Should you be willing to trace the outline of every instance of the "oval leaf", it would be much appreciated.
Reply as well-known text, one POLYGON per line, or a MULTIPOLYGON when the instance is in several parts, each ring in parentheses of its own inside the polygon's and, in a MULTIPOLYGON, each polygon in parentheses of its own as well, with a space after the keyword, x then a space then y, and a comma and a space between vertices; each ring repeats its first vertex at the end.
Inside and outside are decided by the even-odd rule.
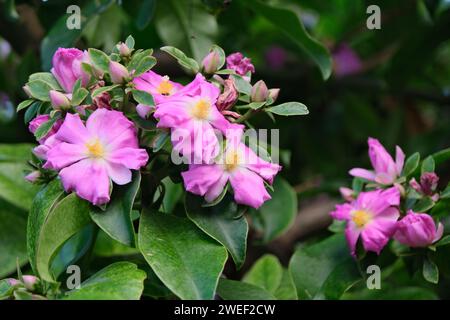
POLYGON ((283 275, 283 269, 277 257, 270 254, 266 254, 258 260, 246 274, 243 279, 244 282, 260 287, 264 289, 273 294, 275 293, 281 282, 283 275))
POLYGON ((259 287, 246 283, 232 280, 224 279, 220 279, 218 287, 217 292, 220 297, 225 300, 276 300, 275 297, 265 290, 259 287))
POLYGON ((301 103, 297 102, 288 102, 276 106, 270 107, 265 109, 265 111, 275 114, 283 116, 292 116, 305 115, 309 114, 309 112, 306 106, 301 103))

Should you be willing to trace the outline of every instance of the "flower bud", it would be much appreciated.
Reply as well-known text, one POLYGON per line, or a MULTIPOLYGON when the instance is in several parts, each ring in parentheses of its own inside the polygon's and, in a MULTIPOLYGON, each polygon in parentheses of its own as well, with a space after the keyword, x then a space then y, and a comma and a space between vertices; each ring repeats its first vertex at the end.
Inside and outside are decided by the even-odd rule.
POLYGON ((353 201, 355 199, 354 192, 352 189, 344 187, 340 187, 342 188, 339 188, 340 193, 343 198, 344 199, 349 202, 353 201))
POLYGON ((409 210, 407 215, 399 221, 398 220, 396 230, 394 237, 396 240, 405 245, 412 247, 426 247, 439 240, 443 234, 443 225, 439 222, 437 229, 433 219, 430 215, 423 213, 416 213, 411 210, 409 210))
POLYGON ((27 175, 25 177, 26 180, 31 183, 36 183, 38 179, 39 179, 41 175, 40 171, 36 170, 34 171, 33 171, 27 175))
POLYGON ((118 50, 120 55, 123 56, 129 56, 131 54, 131 50, 126 44, 126 43, 121 42, 116 46, 118 50))
POLYGON ((425 195, 432 195, 433 193, 436 189, 439 181, 439 177, 433 172, 426 172, 421 175, 420 179, 420 183, 422 190, 425 195))
POLYGON ((274 89, 269 89, 269 96, 273 101, 274 103, 277 100, 280 90, 279 88, 272 88, 274 89))
POLYGON ((214 74, 219 68, 220 60, 220 56, 217 50, 212 50, 212 51, 208 53, 202 62, 202 68, 205 73, 210 74, 214 74))
POLYGON ((49 94, 52 106, 55 110, 67 109, 70 108, 70 102, 66 95, 62 93, 55 90, 50 90, 49 94))
POLYGON ((269 95, 269 91, 264 81, 262 80, 258 80, 252 88, 251 93, 251 101, 254 102, 262 102, 266 101, 269 95))
POLYGON ((223 92, 218 98, 216 105, 219 111, 227 110, 231 108, 236 102, 238 99, 239 95, 233 80, 229 78, 229 79, 224 80, 224 90, 223 92))
POLYGON ((129 77, 130 76, 128 71, 123 65, 119 63, 114 61, 110 61, 109 68, 109 72, 111 77, 111 81, 115 84, 121 84, 125 82, 129 77))
POLYGON ((23 283, 26 289, 30 291, 34 291, 37 283, 38 283, 39 279, 37 277, 30 275, 25 275, 21 278, 23 279, 23 283))

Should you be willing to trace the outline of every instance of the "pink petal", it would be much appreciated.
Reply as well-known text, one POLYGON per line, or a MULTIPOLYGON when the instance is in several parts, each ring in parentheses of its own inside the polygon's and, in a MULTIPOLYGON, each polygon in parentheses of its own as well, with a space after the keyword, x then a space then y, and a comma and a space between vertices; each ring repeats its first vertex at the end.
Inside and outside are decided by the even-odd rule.
POLYGON ((439 222, 436 232, 436 235, 434 239, 433 238, 433 243, 436 242, 442 238, 444 230, 444 228, 443 224, 439 222))
POLYGON ((88 157, 86 147, 81 145, 73 144, 63 142, 58 144, 54 147, 47 151, 46 158, 47 156, 47 161, 44 166, 44 168, 49 169, 61 169, 88 157))
POLYGON ((350 213, 353 209, 352 205, 351 205, 347 203, 345 204, 337 204, 334 211, 333 210, 330 214, 334 219, 341 220, 350 220, 350 213))
POLYGON ((211 193, 214 194, 220 186, 221 180, 224 175, 223 169, 218 165, 191 165, 188 171, 182 172, 184 183, 186 190, 192 193, 202 196, 214 189, 211 193))
POLYGON ((137 170, 146 165, 148 161, 148 156, 147 152, 143 149, 131 148, 122 148, 113 151, 109 154, 106 160, 115 164, 123 166, 127 168, 137 170))
POLYGON ((219 196, 223 191, 225 187, 225 186, 229 179, 229 175, 225 172, 224 173, 215 184, 212 185, 205 195, 205 199, 207 202, 211 202, 218 198, 219 196))
POLYGON ((110 201, 110 182, 105 165, 101 162, 89 159, 85 159, 61 170, 60 175, 64 188, 68 192, 75 191, 78 196, 96 205, 101 205, 110 201))
POLYGON ((78 114, 70 114, 68 113, 65 118, 64 122, 61 127, 56 134, 56 138, 62 141, 74 144, 84 144, 92 137, 89 133, 81 120, 78 114))
POLYGON ((272 184, 274 178, 281 169, 280 165, 268 162, 264 160, 257 156, 255 152, 243 144, 239 147, 243 150, 243 152, 245 159, 245 163, 246 167, 256 173, 262 177, 271 184, 272 184))
POLYGON ((353 176, 362 178, 370 181, 374 181, 375 179, 375 174, 371 171, 365 169, 359 168, 354 168, 349 171, 349 174, 353 176))
POLYGON ((132 179, 132 175, 130 169, 122 165, 109 162, 110 163, 106 163, 106 168, 109 176, 113 182, 119 185, 124 185, 129 183, 132 179))
POLYGON ((396 165, 397 175, 401 175, 401 171, 402 173, 405 157, 405 155, 401 148, 398 146, 396 146, 396 165))
POLYGON ((271 198, 266 189, 263 180, 260 176, 253 172, 245 168, 237 169, 231 173, 230 180, 231 185, 234 191, 234 198, 236 202, 242 204, 250 206, 256 209, 258 209, 263 203, 271 198))
POLYGON ((361 233, 361 230, 357 228, 353 225, 352 224, 348 224, 347 228, 345 230, 345 234, 350 250, 352 256, 356 258, 356 247, 358 239, 361 233))

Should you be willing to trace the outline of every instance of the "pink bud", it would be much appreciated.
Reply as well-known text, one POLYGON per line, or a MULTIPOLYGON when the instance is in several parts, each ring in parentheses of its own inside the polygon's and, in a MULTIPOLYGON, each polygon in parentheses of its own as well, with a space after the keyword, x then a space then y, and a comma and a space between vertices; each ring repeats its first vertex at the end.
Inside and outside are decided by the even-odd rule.
POLYGON ((35 287, 39 280, 37 277, 30 275, 25 275, 23 276, 23 280, 24 286, 25 286, 27 290, 32 291, 36 288, 35 287))
POLYGON ((339 188, 340 193, 343 198, 344 199, 349 202, 353 201, 355 199, 354 195, 354 191, 352 189, 344 187, 340 187, 342 188, 339 188))
POLYGON ((130 49, 125 43, 121 42, 117 45, 117 48, 121 56, 129 56, 131 54, 131 50, 130 49))
POLYGON ((409 183, 410 187, 416 191, 420 193, 422 193, 422 189, 420 185, 416 180, 415 178, 412 178, 409 183))
POLYGON ((128 70, 123 65, 119 63, 114 61, 110 61, 109 68, 109 72, 111 77, 111 81, 116 84, 121 84, 125 82, 129 77, 130 76, 128 70))
POLYGON ((70 102, 66 95, 62 93, 55 90, 50 90, 49 94, 51 102, 52 105, 55 110, 58 110, 70 108, 70 102))
POLYGON ((426 195, 432 195, 433 193, 436 189, 439 181, 439 177, 433 172, 426 172, 421 175, 420 179, 420 183, 422 190, 422 192, 426 195))
POLYGON ((85 86, 88 84, 90 76, 82 68, 82 62, 85 62, 89 60, 87 52, 84 52, 75 48, 59 48, 55 53, 52 59, 53 68, 51 70, 52 73, 66 93, 71 93, 74 85, 78 79, 82 79, 82 85, 85 86))
POLYGON ((399 221, 397 223, 396 230, 394 237, 396 240, 405 245, 412 247, 426 247, 439 240, 443 234, 443 226, 440 222, 437 228, 433 219, 430 215, 423 213, 416 213, 411 210, 409 210, 407 215, 399 221))
POLYGON ((272 88, 274 89, 269 89, 269 96, 273 101, 274 103, 277 100, 280 90, 279 88, 272 88))
POLYGON ((254 102, 262 102, 266 101, 269 95, 269 91, 264 81, 262 80, 258 80, 252 88, 251 93, 251 101, 254 102))
POLYGON ((207 54, 205 57, 202 62, 202 68, 205 73, 209 74, 213 74, 218 70, 220 62, 220 56, 217 50, 213 50, 207 54))
POLYGON ((6 279, 6 280, 10 286, 16 286, 20 284, 21 284, 21 282, 17 280, 12 278, 10 278, 6 279))
POLYGON ((50 116, 48 115, 38 115, 37 117, 32 120, 29 124, 29 131, 34 134, 39 127, 50 119, 50 116))
POLYGON ((33 171, 27 175, 25 177, 26 180, 31 183, 35 183, 40 177, 41 175, 40 171, 36 170, 34 171, 33 171))
POLYGON ((216 105, 219 111, 229 110, 236 102, 238 99, 239 95, 235 86, 234 82, 231 78, 224 80, 224 90, 223 92, 218 98, 216 105))
POLYGON ((255 68, 250 59, 246 57, 244 57, 242 53, 238 52, 228 55, 226 61, 227 69, 231 69, 233 70, 238 74, 242 76, 246 76, 248 72, 253 73, 255 72, 255 68))

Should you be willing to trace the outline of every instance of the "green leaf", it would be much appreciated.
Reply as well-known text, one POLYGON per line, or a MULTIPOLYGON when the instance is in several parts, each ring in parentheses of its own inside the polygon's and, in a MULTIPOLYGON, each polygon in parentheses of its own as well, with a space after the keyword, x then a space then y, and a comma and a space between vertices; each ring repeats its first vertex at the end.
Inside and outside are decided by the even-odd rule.
POLYGON ((232 256, 237 268, 240 269, 245 261, 247 242, 248 225, 241 208, 233 201, 230 195, 226 196, 217 206, 207 207, 202 206, 204 201, 203 198, 188 193, 186 196, 185 205, 187 216, 201 229, 210 236, 225 246, 232 256))
POLYGON ((247 81, 241 76, 240 75, 232 74, 231 76, 233 80, 235 85, 238 92, 246 95, 250 95, 251 93, 252 88, 251 84, 247 81))
POLYGON ((183 189, 182 184, 178 183, 174 183, 169 177, 167 177, 161 181, 164 185, 165 192, 162 206, 163 208, 163 212, 168 213, 172 213, 176 206, 178 202, 181 198, 183 194, 183 189))
MULTIPOLYGON (((174 0, 158 1, 157 11, 155 18, 155 26, 158 34, 165 44, 179 48, 195 58, 197 61, 201 61, 213 44, 213 40, 216 36, 218 32, 218 25, 216 17, 207 11, 205 7, 199 2, 194 2, 174 0)), ((199 70, 197 66, 196 72, 199 70)))
POLYGON ((262 288, 266 290, 272 294, 274 294, 280 285, 283 275, 283 269, 277 257, 270 254, 266 254, 256 261, 252 267, 245 275, 242 281, 262 288))
MULTIPOLYGON (((78 106, 82 104, 82 103, 85 99, 88 96, 89 92, 87 89, 80 87, 75 90, 74 88, 74 92, 72 96, 71 103, 74 106, 78 106)), ((79 79, 77 82, 80 81, 79 79)), ((80 83, 81 85, 81 82, 80 83)))
POLYGON ((62 89, 60 85, 52 73, 48 72, 40 72, 32 74, 29 77, 29 81, 40 80, 44 82, 45 82, 51 86, 53 90, 61 91, 62 89))
POLYGON ((10 298, 13 293, 15 289, 15 286, 13 286, 9 283, 9 279, 3 279, 1 280, 0 281, 0 301, 3 300, 10 298))
POLYGON ((436 284, 439 282, 439 270, 436 264, 428 258, 424 259, 422 272, 424 279, 431 283, 436 284))
POLYGON ((136 27, 140 30, 142 30, 146 28, 152 19, 154 15, 156 6, 156 0, 144 0, 140 8, 136 21, 136 27))
POLYGON ((18 112, 26 108, 32 104, 35 100, 31 99, 27 99, 29 100, 25 100, 20 103, 17 107, 16 111, 18 112))
POLYGON ((93 221, 110 236, 121 243, 130 247, 133 247, 135 243, 135 234, 133 224, 131 218, 131 213, 134 201, 140 186, 141 177, 139 171, 134 171, 132 182, 124 186, 115 185, 111 196, 111 200, 107 205, 105 211, 95 206, 91 206, 90 214, 93 221))
POLYGON ((135 72, 142 60, 147 58, 148 57, 152 57, 153 50, 152 49, 148 49, 144 50, 139 49, 133 54, 130 62, 127 66, 127 69, 131 72, 135 72))
POLYGON ((148 106, 154 106, 155 104, 152 95, 144 91, 138 90, 132 90, 133 98, 140 104, 142 104, 148 106))
POLYGON ((252 211, 252 217, 262 224, 263 240, 265 243, 269 242, 279 236, 291 226, 297 213, 297 196, 295 192, 289 184, 289 183, 280 177, 276 177, 273 187, 274 191, 269 191, 272 197, 272 199, 266 202, 256 211, 252 211))
POLYGON ((91 48, 88 51, 92 62, 94 66, 101 70, 105 72, 109 72, 109 66, 110 60, 108 56, 102 51, 97 49, 91 48))
POLYGON ((275 297, 279 300, 296 300, 298 299, 296 289, 291 275, 289 271, 290 270, 283 269, 283 273, 280 285, 279 286, 275 292, 275 297))
POLYGON ((26 143, 22 143, 20 144, 0 144, 0 162, 25 162, 30 159, 31 155, 31 150, 34 145, 26 143))
POLYGON ((111 91, 112 90, 120 86, 121 85, 115 84, 117 85, 112 85, 108 86, 100 87, 94 90, 91 95, 92 97, 93 98, 94 98, 105 92, 111 91))
POLYGON ((36 115, 38 111, 42 104, 42 102, 38 101, 33 102, 31 105, 26 111, 24 115, 24 120, 25 124, 26 124, 32 120, 36 115))
POLYGON ((193 59, 192 58, 188 58, 185 53, 178 49, 174 47, 168 46, 166 46, 161 48, 161 50, 169 54, 177 60, 180 65, 187 69, 192 71, 193 73, 197 73, 199 70, 199 66, 197 62, 193 59))
POLYGON ((60 186, 60 181, 55 180, 38 193, 33 203, 30 214, 28 224, 27 242, 31 265, 37 274, 43 279, 50 282, 55 280, 50 268, 52 260, 64 243, 84 227, 91 222, 89 214, 89 203, 77 197, 74 193, 62 198, 64 194, 60 186))
POLYGON ((421 168, 421 172, 422 174, 426 172, 434 172, 435 168, 435 162, 433 156, 429 156, 423 160, 421 168))
POLYGON ((306 106, 301 103, 297 102, 289 102, 278 105, 270 107, 265 109, 266 112, 271 112, 271 113, 283 116, 292 116, 305 115, 309 114, 309 112, 306 106))
POLYGON ((171 291, 182 299, 213 299, 218 280, 221 274, 227 259, 227 252, 225 248, 209 237, 200 230, 188 219, 160 213, 144 211, 141 215, 139 230, 139 248, 146 260, 160 279, 171 291))
POLYGON ((418 166, 419 166, 420 160, 420 153, 417 152, 408 157, 403 168, 402 176, 408 177, 409 176, 414 173, 418 166))
POLYGON ((157 62, 155 57, 151 56, 146 56, 141 59, 138 64, 133 75, 135 77, 137 77, 142 74, 146 72, 156 65, 157 62))
MULTIPOLYGON (((446 188, 442 191, 440 195, 440 199, 446 199, 450 198, 450 183, 449 183, 446 188)), ((0 153, 1 155, 1 151, 0 153)))
POLYGON ((446 235, 448 236, 445 236, 441 239, 435 244, 436 247, 445 246, 449 244, 450 244, 450 235, 446 235))
POLYGON ((434 207, 435 203, 430 197, 427 197, 423 198, 415 204, 413 210, 416 212, 426 212, 432 208, 434 207))
POLYGON ((225 300, 276 300, 274 296, 265 290, 259 287, 250 284, 232 280, 224 279, 220 279, 217 290, 218 295, 225 300))
POLYGON ((282 30, 295 44, 313 60, 320 69, 324 80, 328 79, 330 77, 332 70, 332 60, 329 52, 324 46, 308 34, 305 29, 302 22, 296 13, 289 9, 270 5, 265 2, 257 0, 250 0, 243 3, 253 10, 275 26, 282 30))
MULTIPOLYGON (((16 261, 18 261, 20 266, 26 263, 28 259, 26 248, 26 212, 19 209, 0 199, 0 279, 16 271, 17 266, 16 261)), ((1 299, 1 291, 0 293, 0 301, 1 299)))
POLYGON ((34 80, 27 83, 28 86, 31 94, 33 98, 43 101, 50 101, 49 92, 49 91, 54 89, 48 84, 48 83, 41 80, 34 80))
POLYGON ((143 284, 147 274, 142 270, 138 269, 135 264, 128 262, 116 262, 102 269, 81 284, 80 288, 67 292, 65 299, 72 300, 139 300, 142 294, 144 288, 143 284))
POLYGON ((135 43, 135 38, 134 40, 133 36, 130 35, 126 38, 125 43, 130 50, 134 49, 135 43))
POLYGON ((446 161, 450 160, 450 148, 449 148, 442 150, 433 154, 433 158, 435 162, 436 165, 439 165, 446 161))
POLYGON ((295 252, 290 261, 289 268, 294 281, 299 299, 313 299, 318 293, 320 297, 332 296, 334 298, 338 298, 353 284, 361 277, 359 273, 355 272, 351 264, 355 262, 349 253, 349 250, 343 234, 336 234, 322 241, 306 247, 301 247, 295 252), (334 270, 344 271, 348 268, 350 273, 345 275, 342 280, 346 283, 345 287, 342 282, 334 287, 333 282, 339 281, 340 273, 334 270), (332 291, 336 289, 336 293, 332 291))
POLYGON ((60 118, 56 116, 52 118, 51 118, 47 121, 39 126, 35 132, 34 134, 36 139, 38 141, 44 138, 50 131, 55 123, 55 122, 60 118))

